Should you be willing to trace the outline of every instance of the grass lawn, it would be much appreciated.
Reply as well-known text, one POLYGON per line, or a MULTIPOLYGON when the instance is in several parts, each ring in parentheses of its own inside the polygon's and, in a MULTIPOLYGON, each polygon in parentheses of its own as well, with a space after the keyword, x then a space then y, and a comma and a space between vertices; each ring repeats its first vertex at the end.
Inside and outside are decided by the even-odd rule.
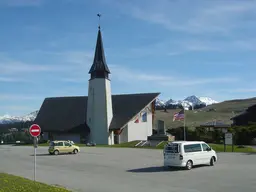
MULTIPOLYGON (((100 147, 117 148, 136 148, 141 149, 139 148, 148 149, 163 149, 165 145, 168 142, 163 142, 159 145, 156 147, 138 147, 134 146, 140 141, 133 141, 129 142, 120 144, 112 145, 97 145, 94 147, 100 147)), ((238 152, 253 153, 255 152, 256 154, 256 149, 255 149, 251 147, 244 147, 236 146, 235 144, 234 148, 234 152, 238 152)), ((224 145, 222 144, 208 144, 217 152, 224 152, 224 145)), ((226 152, 232 152, 232 146, 226 146, 226 152)), ((84 144, 77 143, 74 145, 77 145, 81 147, 88 147, 84 144)), ((49 146, 49 144, 47 143, 42 143, 44 144, 39 144, 39 148, 41 146, 49 146)), ((29 144, 27 145, 34 146, 30 144, 29 144)))
MULTIPOLYGON (((163 142, 159 145, 156 147, 135 147, 135 145, 139 142, 138 141, 134 141, 126 143, 125 143, 108 146, 106 145, 99 145, 95 147, 107 147, 114 148, 112 147, 121 148, 119 147, 126 148, 135 148, 142 149, 140 148, 149 149, 160 149, 162 150, 167 142, 163 142)), ((234 146, 234 152, 255 153, 254 152, 256 153, 256 150, 251 147, 244 147, 234 146)), ((224 145, 222 144, 208 144, 217 152, 224 152, 224 145)), ((226 152, 232 152, 232 146, 226 146, 226 152)))
MULTIPOLYGON (((246 147, 234 146, 234 152, 239 152, 252 153, 256 153, 256 150, 251 147, 246 147)), ((211 147, 217 152, 224 152, 224 145, 222 144, 210 144, 211 147)), ((232 147, 233 146, 230 145, 226 146, 226 152, 232 152, 232 147)))
POLYGON ((4 173, 0 173, 0 192, 71 192, 63 188, 57 187, 52 186, 26 179, 21 177, 8 174, 4 173))

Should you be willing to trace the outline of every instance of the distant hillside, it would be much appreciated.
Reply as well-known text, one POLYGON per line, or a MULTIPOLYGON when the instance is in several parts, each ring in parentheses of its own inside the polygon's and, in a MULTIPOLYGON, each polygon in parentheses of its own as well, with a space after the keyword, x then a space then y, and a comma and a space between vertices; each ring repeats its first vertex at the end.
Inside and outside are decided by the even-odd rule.
MULTIPOLYGON (((254 98, 246 99, 232 100, 226 101, 219 103, 213 104, 203 108, 192 111, 187 111, 185 112, 186 122, 186 126, 190 127, 192 128, 200 125, 200 124, 215 120, 220 120, 226 123, 231 123, 230 118, 236 115, 237 115, 245 110, 250 106, 256 104, 256 97, 254 98)), ((178 121, 173 122, 173 115, 174 113, 179 111, 181 109, 168 109, 166 113, 164 110, 157 110, 156 113, 156 120, 164 120, 166 125, 166 128, 174 128, 178 127, 183 126, 183 121, 180 122, 178 121)))

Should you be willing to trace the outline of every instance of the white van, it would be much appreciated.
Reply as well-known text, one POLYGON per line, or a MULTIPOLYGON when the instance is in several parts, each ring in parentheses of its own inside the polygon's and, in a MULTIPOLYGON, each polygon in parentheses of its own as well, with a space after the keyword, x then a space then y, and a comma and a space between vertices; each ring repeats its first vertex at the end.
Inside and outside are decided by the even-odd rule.
POLYGON ((163 153, 164 157, 164 166, 167 167, 184 167, 189 170, 195 165, 198 165, 209 164, 213 167, 216 161, 217 163, 217 155, 216 153, 209 145, 202 141, 173 141, 175 142, 170 142, 165 145, 163 153))

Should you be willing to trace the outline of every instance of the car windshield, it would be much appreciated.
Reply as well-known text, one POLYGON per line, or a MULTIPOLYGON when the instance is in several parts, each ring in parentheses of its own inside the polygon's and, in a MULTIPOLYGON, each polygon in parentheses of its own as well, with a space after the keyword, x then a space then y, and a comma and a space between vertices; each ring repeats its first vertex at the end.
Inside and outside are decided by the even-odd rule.
POLYGON ((168 144, 167 146, 166 144, 165 150, 166 152, 171 153, 179 153, 179 144, 168 144))
POLYGON ((52 146, 50 147, 55 146, 55 143, 54 142, 50 142, 50 145, 48 146, 52 146))

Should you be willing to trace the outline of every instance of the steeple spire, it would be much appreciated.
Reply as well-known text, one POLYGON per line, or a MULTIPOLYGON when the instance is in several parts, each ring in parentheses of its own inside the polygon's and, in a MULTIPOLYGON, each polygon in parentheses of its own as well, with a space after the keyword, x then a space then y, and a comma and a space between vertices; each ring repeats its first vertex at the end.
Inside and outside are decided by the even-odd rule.
POLYGON ((95 51, 94 60, 89 72, 90 75, 91 73, 91 79, 96 78, 104 78, 108 79, 108 75, 110 72, 108 67, 106 63, 105 55, 103 46, 103 42, 101 32, 100 23, 100 19, 101 15, 99 14, 96 15, 100 18, 99 19, 98 34, 97 39, 95 51))

